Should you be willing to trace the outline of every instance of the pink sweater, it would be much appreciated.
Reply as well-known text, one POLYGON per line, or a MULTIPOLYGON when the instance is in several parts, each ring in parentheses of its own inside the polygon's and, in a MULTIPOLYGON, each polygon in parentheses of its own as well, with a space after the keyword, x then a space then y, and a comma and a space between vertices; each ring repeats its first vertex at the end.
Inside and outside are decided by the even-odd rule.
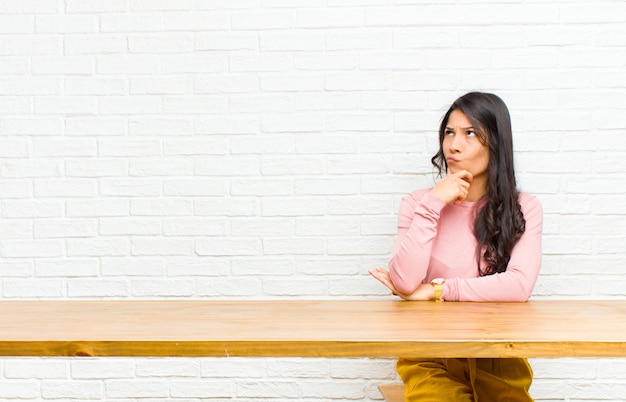
POLYGON ((476 249, 477 243, 473 230, 476 203, 464 202, 459 205, 447 204, 429 193, 429 188, 412 192, 403 198, 400 208, 398 222, 398 237, 393 256, 389 263, 389 271, 392 282, 399 291, 405 293, 412 293, 420 283, 429 283, 432 279, 441 277, 446 279, 443 289, 442 298, 447 301, 527 301, 534 287, 541 263, 541 239, 543 214, 540 202, 533 196, 521 192, 519 200, 526 223, 525 231, 513 250, 506 272, 487 276, 479 277, 476 262, 476 249))

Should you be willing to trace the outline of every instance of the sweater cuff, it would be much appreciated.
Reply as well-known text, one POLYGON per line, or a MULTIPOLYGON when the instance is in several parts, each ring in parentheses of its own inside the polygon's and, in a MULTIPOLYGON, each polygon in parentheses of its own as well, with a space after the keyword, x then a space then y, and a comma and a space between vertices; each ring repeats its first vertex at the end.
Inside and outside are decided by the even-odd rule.
POLYGON ((458 285, 457 278, 446 280, 443 286, 441 298, 445 301, 454 302, 459 301, 458 292, 458 285))

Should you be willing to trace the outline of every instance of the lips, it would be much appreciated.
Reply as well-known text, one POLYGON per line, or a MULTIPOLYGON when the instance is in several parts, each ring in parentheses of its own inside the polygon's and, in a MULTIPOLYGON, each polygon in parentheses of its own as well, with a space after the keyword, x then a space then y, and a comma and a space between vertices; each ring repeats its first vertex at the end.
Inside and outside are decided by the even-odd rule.
POLYGON ((459 162, 459 160, 455 158, 451 157, 449 157, 446 159, 448 163, 454 163, 459 162))

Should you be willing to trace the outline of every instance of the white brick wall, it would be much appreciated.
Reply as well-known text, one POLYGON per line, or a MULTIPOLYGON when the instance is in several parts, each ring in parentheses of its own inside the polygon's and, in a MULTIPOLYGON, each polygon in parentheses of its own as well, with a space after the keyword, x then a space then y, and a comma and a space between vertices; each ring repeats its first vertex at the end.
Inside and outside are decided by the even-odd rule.
MULTIPOLYGON (((626 5, 625 1, 541 0, 402 0, 195 0, 0 0, 0 291, 3 299, 79 298, 386 298, 385 289, 367 276, 367 268, 386 263, 395 239, 395 220, 401 194, 433 183, 428 160, 436 148, 435 129, 444 110, 455 97, 472 89, 497 92, 512 110, 520 186, 540 198, 545 208, 545 259, 534 298, 625 298, 626 161, 626 5)), ((171 401, 228 400, 317 401, 337 399, 364 401, 380 399, 376 385, 396 380, 393 359, 22 359, 0 358, 0 401, 171 401)), ((626 364, 623 359, 535 359, 534 397, 544 401, 626 400, 626 364)))

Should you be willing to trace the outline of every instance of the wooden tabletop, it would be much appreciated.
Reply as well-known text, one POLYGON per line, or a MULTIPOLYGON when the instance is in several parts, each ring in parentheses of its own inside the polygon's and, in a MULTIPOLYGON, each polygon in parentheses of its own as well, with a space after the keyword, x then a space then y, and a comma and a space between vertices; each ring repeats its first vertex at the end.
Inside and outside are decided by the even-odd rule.
POLYGON ((626 301, 533 301, 526 303, 449 303, 388 301, 345 301, 110 301, 0 301, 0 356, 275 356, 334 357, 626 357, 626 301))

